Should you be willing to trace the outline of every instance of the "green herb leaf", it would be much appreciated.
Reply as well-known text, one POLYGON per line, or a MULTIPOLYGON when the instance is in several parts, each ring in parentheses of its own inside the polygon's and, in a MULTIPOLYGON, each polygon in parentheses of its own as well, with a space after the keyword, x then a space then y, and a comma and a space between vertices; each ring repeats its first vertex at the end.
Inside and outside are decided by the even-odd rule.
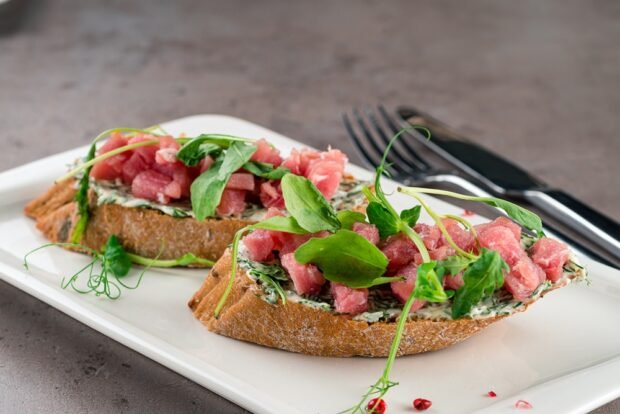
POLYGON ((475 305, 485 298, 490 296, 504 284, 503 270, 509 270, 508 266, 501 257, 498 252, 483 248, 480 256, 464 273, 463 277, 464 285, 459 288, 455 295, 452 307, 452 318, 456 319, 468 314, 475 305))
POLYGON ((375 201, 371 201, 366 208, 366 213, 370 223, 375 225, 378 229, 382 239, 400 232, 400 219, 396 216, 387 208, 381 203, 375 201))
POLYGON ((180 148, 176 155, 176 158, 188 166, 196 166, 207 156, 213 154, 217 154, 223 149, 215 143, 197 139, 194 139, 189 141, 180 148))
POLYGON ((437 268, 439 269, 441 268, 445 269, 445 274, 450 275, 456 275, 463 270, 468 267, 471 263, 471 259, 466 257, 457 255, 452 255, 443 260, 438 262, 437 268))
POLYGON ((413 296, 417 299, 433 302, 444 302, 448 300, 448 297, 442 286, 442 278, 443 274, 438 274, 435 269, 437 262, 432 261, 423 263, 417 268, 417 276, 413 296))
POLYGON ((284 305, 286 302, 286 293, 282 287, 280 282, 285 282, 289 280, 283 268, 277 265, 268 265, 257 262, 252 262, 249 270, 247 270, 249 275, 257 279, 265 286, 269 301, 274 304, 278 301, 276 295, 279 296, 284 305))
POLYGON ((292 216, 296 219, 300 226, 309 232, 313 233, 325 230, 334 232, 340 228, 340 223, 333 209, 321 193, 312 182, 303 177, 292 174, 286 174, 282 180, 282 190, 286 208, 292 216))
POLYGON ((349 210, 342 210, 337 212, 337 217, 341 224, 341 228, 350 230, 355 222, 365 223, 367 217, 362 213, 358 212, 349 210))
POLYGON ((249 227, 253 230, 256 229, 260 229, 277 231, 295 234, 307 234, 308 232, 298 224, 294 217, 285 217, 275 216, 257 223, 249 227))
POLYGON ((401 220, 402 220, 412 227, 416 224, 420 216, 421 208, 420 204, 412 208, 401 211, 400 216, 401 220))
POLYGON ((115 277, 123 277, 128 274, 132 264, 132 262, 129 256, 120 243, 116 235, 111 235, 108 239, 103 252, 103 260, 104 264, 115 277))
POLYGON ((518 205, 508 201, 492 197, 487 197, 479 199, 484 203, 504 210, 506 214, 522 226, 536 233, 537 236, 542 237, 544 234, 540 217, 534 213, 518 205))
MULTIPOLYGON (((78 184, 78 189, 74 197, 78 208, 78 219, 76 223, 70 239, 70 243, 80 243, 87 226, 90 214, 89 209, 88 190, 89 190, 91 166, 85 170, 78 184)), ((94 159, 96 155, 96 142, 93 142, 86 157, 85 162, 88 162, 94 159)))
POLYGON ((208 155, 219 153, 222 149, 226 149, 230 147, 235 143, 250 143, 251 141, 245 138, 235 136, 220 134, 202 134, 197 137, 189 139, 179 150, 176 157, 186 165, 191 166, 195 166, 204 158, 208 155))
POLYGON ((322 271, 325 278, 331 281, 344 284, 353 288, 365 288, 397 280, 402 280, 402 278, 396 278, 382 277, 385 272, 388 262, 387 257, 374 245, 360 235, 349 230, 340 230, 327 238, 313 238, 299 247, 295 252, 295 259, 302 264, 311 263, 317 265, 322 271))
POLYGON ((249 161, 242 167, 246 170, 256 176, 270 180, 281 180, 287 173, 291 173, 289 169, 284 167, 279 167, 275 168, 272 164, 254 161, 249 161))
POLYGON ((257 150, 257 146, 248 144, 244 142, 235 141, 230 146, 226 152, 218 157, 213 165, 193 182, 191 188, 191 194, 192 208, 197 220, 203 220, 214 215, 217 206, 219 205, 223 191, 231 175, 245 164, 257 150))

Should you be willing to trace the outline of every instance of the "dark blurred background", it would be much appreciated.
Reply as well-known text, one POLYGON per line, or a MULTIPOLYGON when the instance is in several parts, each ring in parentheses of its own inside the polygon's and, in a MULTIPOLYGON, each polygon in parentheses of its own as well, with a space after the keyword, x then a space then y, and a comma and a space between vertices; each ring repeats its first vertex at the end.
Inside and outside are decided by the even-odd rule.
MULTIPOLYGON (((314 146, 337 145, 359 161, 346 138, 339 115, 351 107, 383 103, 391 108, 404 104, 416 105, 519 163, 553 185, 562 188, 620 220, 620 116, 620 1, 575 1, 347 1, 86 1, 0 0, 0 115, 3 149, 0 153, 0 171, 86 143, 99 131, 114 126, 145 126, 192 114, 219 113, 242 117, 314 146)), ((0 412, 238 412, 242 410, 83 326, 13 288, 0 283, 0 412)), ((597 413, 620 413, 619 401, 598 410, 597 413)))

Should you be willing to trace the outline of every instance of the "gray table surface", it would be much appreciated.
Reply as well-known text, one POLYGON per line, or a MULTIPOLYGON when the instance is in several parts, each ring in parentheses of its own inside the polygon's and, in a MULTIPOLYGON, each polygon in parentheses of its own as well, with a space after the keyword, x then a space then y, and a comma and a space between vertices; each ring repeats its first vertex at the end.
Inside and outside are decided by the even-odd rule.
MULTIPOLYGON (((245 118, 315 146, 332 144, 347 151, 358 161, 341 126, 340 113, 354 105, 415 103, 524 166, 552 184, 566 189, 615 218, 620 218, 619 175, 620 135, 620 3, 616 1, 470 1, 464 1, 434 2, 396 1, 383 2, 359 1, 266 2, 30 1, 15 31, 0 36, 0 113, 1 137, 0 166, 2 170, 84 144, 96 133, 111 126, 143 126, 196 113, 223 113, 245 118)), ((74 413, 79 412, 246 412, 236 406, 6 284, 0 282, 0 412, 74 413)), ((619 399, 595 413, 620 413, 619 399)))

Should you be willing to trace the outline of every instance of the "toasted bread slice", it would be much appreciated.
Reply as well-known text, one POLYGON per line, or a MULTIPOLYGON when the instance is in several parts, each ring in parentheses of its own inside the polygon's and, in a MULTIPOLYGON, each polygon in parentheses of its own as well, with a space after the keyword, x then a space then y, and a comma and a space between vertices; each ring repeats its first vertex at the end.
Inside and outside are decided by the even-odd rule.
MULTIPOLYGON (((340 357, 362 356, 371 357, 387 357, 398 325, 393 321, 369 322, 290 300, 283 304, 279 302, 272 304, 265 300, 262 288, 240 267, 232 290, 218 318, 214 318, 214 311, 220 298, 223 294, 231 273, 231 253, 228 249, 223 257, 216 263, 201 287, 188 303, 194 314, 210 331, 233 338, 266 346, 310 355, 340 357)), ((491 324, 511 314, 490 314, 475 318, 467 317, 454 320, 448 317, 422 318, 411 317, 406 324, 398 352, 399 356, 438 350, 465 340, 491 324)), ((574 279, 586 277, 583 268, 571 261, 575 273, 567 273, 561 282, 549 287, 528 303, 519 303, 511 312, 522 312, 536 300, 552 290, 562 287, 574 279)))
MULTIPOLYGON (((235 233, 247 225, 255 223, 262 215, 245 217, 219 217, 199 221, 191 217, 175 217, 153 208, 143 207, 127 207, 112 203, 98 203, 96 192, 92 188, 89 194, 91 215, 81 245, 99 251, 111 235, 116 235, 125 249, 129 252, 145 257, 165 260, 178 258, 188 253, 192 253, 198 257, 214 261, 220 258, 233 239, 235 233)), ((74 179, 55 184, 43 194, 27 204, 24 210, 25 215, 36 220, 36 227, 52 242, 68 242, 78 219, 76 203, 74 199, 77 190, 74 179)), ((357 211, 365 211, 365 199, 361 192, 348 192, 346 187, 360 182, 347 174, 341 188, 343 194, 348 194, 355 198, 353 206, 347 207, 357 211)))
MULTIPOLYGON (((271 304, 261 298, 261 287, 250 278, 243 269, 239 268, 233 289, 218 318, 214 318, 214 310, 223 293, 231 272, 231 255, 229 249, 212 269, 201 288, 190 301, 189 305, 195 315, 210 331, 237 339, 284 350, 319 356, 350 357, 355 356, 384 357, 388 355, 396 329, 396 322, 378 322, 370 323, 354 319, 348 315, 337 314, 294 302, 271 304)), ((455 320, 441 320, 413 319, 406 324, 398 355, 407 355, 441 349, 467 339, 485 327, 506 316, 495 316, 479 319, 466 318, 455 320)))
MULTIPOLYGON (((201 258, 216 260, 221 256, 233 238, 235 232, 253 222, 237 218, 221 218, 198 221, 190 217, 180 218, 169 216, 155 209, 127 207, 114 204, 97 205, 96 196, 91 193, 91 216, 81 244, 92 249, 100 250, 111 235, 116 235, 126 250, 144 257, 167 259, 174 259, 190 252, 201 258)), ((25 214, 36 220, 36 227, 52 242, 67 242, 77 221, 77 205, 74 200, 75 191, 75 181, 67 180, 51 187, 47 192, 30 202, 25 208, 25 214)))

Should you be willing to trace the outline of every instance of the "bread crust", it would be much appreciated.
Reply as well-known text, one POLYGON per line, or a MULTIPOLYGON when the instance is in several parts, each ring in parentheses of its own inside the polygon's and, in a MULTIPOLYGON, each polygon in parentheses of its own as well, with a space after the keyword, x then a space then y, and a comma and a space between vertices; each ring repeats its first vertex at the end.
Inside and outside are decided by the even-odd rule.
MULTIPOLYGON (((199 257, 215 261, 223 254, 238 230, 253 222, 236 218, 221 218, 198 221, 191 217, 181 218, 172 217, 153 209, 126 207, 114 204, 97 205, 95 194, 90 192, 90 209, 91 215, 81 244, 92 249, 99 250, 104 246, 109 236, 116 235, 125 249, 129 252, 149 258, 174 259, 191 252, 199 257)), ((48 191, 30 202, 24 209, 26 215, 36 220, 36 227, 52 242, 67 242, 77 221, 77 205, 74 198, 76 192, 74 180, 67 180, 53 185, 48 191)))
MULTIPOLYGON (((355 356, 384 357, 388 355, 396 329, 396 322, 379 322, 371 323, 353 320, 351 316, 336 314, 290 301, 273 305, 260 298, 261 287, 248 277, 243 269, 239 269, 232 291, 218 318, 214 318, 214 310, 224 291, 231 272, 231 253, 229 249, 214 266, 201 287, 190 300, 189 305, 195 315, 210 331, 233 338, 266 346, 301 353, 320 356, 347 357, 355 356)), ((487 326, 506 316, 498 316, 481 319, 436 320, 412 319, 406 323, 398 355, 407 355, 438 350, 465 340, 487 326)))

